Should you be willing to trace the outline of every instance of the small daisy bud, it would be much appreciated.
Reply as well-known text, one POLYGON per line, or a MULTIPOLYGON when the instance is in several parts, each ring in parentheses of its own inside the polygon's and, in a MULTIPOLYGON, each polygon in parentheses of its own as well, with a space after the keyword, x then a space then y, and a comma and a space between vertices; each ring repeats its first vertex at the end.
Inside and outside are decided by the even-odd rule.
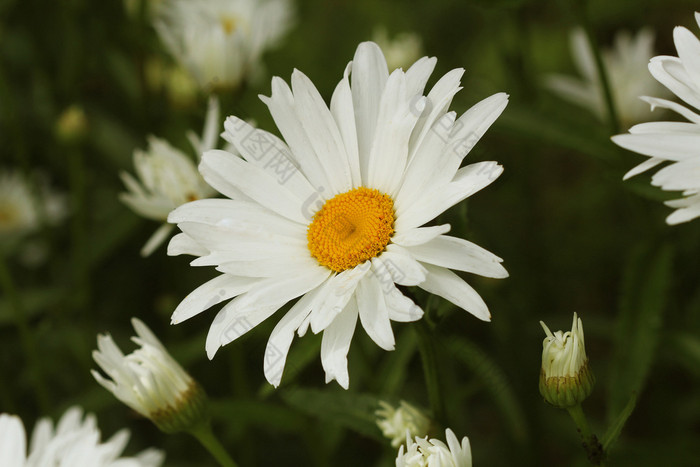
POLYGON ((551 332, 544 322, 539 321, 547 336, 543 342, 542 364, 539 387, 540 392, 547 402, 559 408, 566 408, 580 404, 591 393, 595 380, 588 361, 585 350, 584 337, 581 319, 574 313, 572 330, 565 333, 561 331, 551 332))
POLYGON ((376 411, 377 420, 376 422, 385 437, 391 440, 391 445, 397 449, 405 441, 407 432, 412 437, 422 437, 427 435, 430 424, 430 419, 423 414, 419 409, 404 401, 400 401, 400 406, 397 408, 381 400, 379 404, 381 408, 376 411))
POLYGON ((76 105, 72 105, 63 111, 56 122, 56 126, 55 129, 57 138, 64 143, 71 144, 79 141, 83 139, 87 132, 88 126, 87 119, 82 108, 76 105))
POLYGON ((207 420, 207 399, 203 389, 169 354, 165 348, 145 324, 134 317, 131 321, 138 336, 131 339, 141 347, 125 357, 109 335, 98 335, 98 350, 93 352, 94 359, 111 380, 93 369, 92 374, 98 382, 128 406, 154 422, 163 432, 170 433, 189 430, 207 420))

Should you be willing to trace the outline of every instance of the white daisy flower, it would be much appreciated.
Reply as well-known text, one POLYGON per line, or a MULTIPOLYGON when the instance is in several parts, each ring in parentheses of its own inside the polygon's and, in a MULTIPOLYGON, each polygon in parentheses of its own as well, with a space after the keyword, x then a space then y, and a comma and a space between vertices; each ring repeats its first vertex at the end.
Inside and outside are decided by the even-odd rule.
POLYGON ((389 71, 398 68, 407 68, 423 55, 422 39, 418 34, 411 32, 406 32, 398 34, 391 40, 385 27, 379 27, 374 30, 372 39, 381 49, 385 57, 389 71))
MULTIPOLYGON (((677 209, 665 219, 668 224, 676 224, 689 221, 700 216, 700 116, 697 112, 700 108, 700 40, 685 27, 678 26, 674 30, 674 41, 679 56, 658 56, 653 58, 648 66, 652 76, 694 109, 668 100, 652 97, 642 97, 653 108, 658 107, 672 110, 688 120, 688 122, 655 122, 638 124, 629 129, 629 134, 617 135, 612 138, 615 143, 624 148, 651 157, 630 171, 623 178, 627 179, 665 162, 672 162, 657 172, 652 178, 651 184, 668 191, 681 191, 683 195, 681 199, 665 202, 669 206, 677 209)), ((695 18, 700 26, 700 13, 695 13, 695 18)))
POLYGON ((121 430, 104 443, 100 441, 101 435, 94 415, 90 414, 84 417, 81 408, 73 407, 65 412, 55 427, 48 418, 40 419, 34 429, 29 446, 29 453, 26 452, 27 441, 23 423, 19 417, 0 413, 0 464, 4 467, 43 467, 47 466, 68 467, 156 467, 161 465, 165 455, 160 451, 153 449, 146 450, 134 457, 119 457, 126 445, 130 435, 128 429, 121 430))
POLYGON ((141 347, 125 356, 114 342, 110 335, 98 335, 98 350, 92 352, 94 360, 110 378, 106 378, 96 370, 91 371, 96 380, 129 407, 151 420, 162 430, 166 432, 183 431, 205 418, 205 397, 202 389, 172 357, 151 330, 140 320, 132 317, 132 324, 137 334, 132 340, 141 347))
POLYGON ((32 190, 26 180, 17 172, 5 172, 0 174, 0 237, 21 236, 37 229, 40 225, 40 217, 36 200, 32 190))
MULTIPOLYGON (((602 52, 602 58, 607 74, 615 107, 623 124, 631 124, 651 117, 650 111, 647 105, 639 99, 640 95, 664 93, 664 89, 646 73, 646 67, 654 52, 654 32, 648 29, 642 29, 634 36, 625 31, 617 32, 613 47, 602 52)), ((571 32, 570 39, 571 55, 582 78, 553 74, 546 77, 545 85, 562 98, 589 110, 602 120, 606 118, 607 113, 604 95, 593 53, 585 33, 582 29, 576 29, 571 32)))
POLYGON ((292 7, 289 0, 199 0, 195 2, 188 0, 163 0, 155 25, 161 39, 173 56, 189 70, 203 89, 227 87, 237 87, 250 73, 255 73, 264 51, 277 44, 290 27, 292 20, 292 7))
POLYGON ((395 463, 396 467, 472 467, 472 460, 470 444, 467 437, 463 438, 461 444, 452 430, 448 428, 445 433, 446 435, 447 445, 442 440, 415 437, 415 441, 411 441, 409 436, 406 437, 406 448, 405 453, 403 444, 400 448, 395 463))
POLYGON ((430 424, 430 419, 423 414, 420 410, 405 401, 400 401, 399 407, 395 407, 384 401, 379 401, 380 409, 375 412, 377 418, 376 422, 385 437, 391 440, 392 447, 398 447, 405 441, 407 432, 412 437, 423 436, 427 434, 430 424))
POLYGON ((277 387, 295 330, 301 337, 309 328, 315 333, 323 332, 321 358, 327 382, 334 379, 348 388, 347 354, 357 321, 381 348, 392 351, 395 343, 390 321, 416 321, 424 312, 395 286, 416 286, 447 299, 483 320, 491 319, 487 306, 472 288, 449 268, 495 278, 508 277, 499 257, 466 240, 447 235, 449 224, 420 227, 495 180, 503 170, 496 162, 480 162, 460 168, 462 160, 507 105, 507 94, 500 93, 483 100, 460 117, 447 110, 459 86, 464 69, 456 69, 443 76, 425 97, 422 93, 437 59, 422 57, 406 73, 399 68, 390 74, 379 46, 369 41, 359 45, 327 107, 311 80, 295 69, 290 88, 281 78, 273 78, 271 97, 262 97, 287 143, 268 132, 254 128, 235 116, 226 119, 224 136, 243 157, 216 150, 205 153, 199 170, 210 185, 231 199, 200 200, 178 207, 168 218, 183 231, 171 240, 167 253, 196 255, 193 266, 215 266, 221 275, 197 288, 176 308, 171 321, 177 324, 224 300, 235 298, 220 310, 210 328, 205 346, 209 357, 264 320, 289 301, 301 297, 280 320, 269 338, 264 368, 267 380, 277 387))
MULTIPOLYGON (((178 206, 193 200, 210 197, 216 194, 200 175, 192 158, 160 138, 149 136, 148 141, 148 151, 137 149, 134 153, 134 164, 138 179, 125 171, 120 174, 123 181, 129 191, 120 194, 120 199, 134 211, 144 217, 162 222, 162 226, 156 230, 141 250, 142 256, 148 256, 167 239, 173 227, 165 222, 169 213, 178 206)), ((196 154, 200 154, 205 151, 216 147, 219 112, 218 100, 211 98, 209 102, 202 138, 197 137, 193 132, 188 135, 196 154)))
POLYGON ((551 332, 544 322, 539 322, 546 334, 546 337, 543 342, 542 363, 539 386, 542 396, 550 403, 558 407, 570 407, 578 404, 587 398, 592 390, 595 380, 589 365, 585 349, 585 342, 581 319, 574 313, 572 329, 564 333, 561 331, 551 332))

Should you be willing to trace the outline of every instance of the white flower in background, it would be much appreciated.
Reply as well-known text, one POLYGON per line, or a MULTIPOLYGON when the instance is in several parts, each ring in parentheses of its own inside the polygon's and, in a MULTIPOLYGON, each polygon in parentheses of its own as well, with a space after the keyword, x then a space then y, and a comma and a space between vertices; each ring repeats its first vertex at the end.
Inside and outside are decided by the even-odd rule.
POLYGON ((381 49, 385 57, 389 71, 398 68, 407 68, 411 65, 423 55, 422 40, 418 34, 410 32, 406 32, 398 34, 392 39, 389 38, 386 28, 382 27, 377 27, 374 31, 372 39, 381 49))
POLYGON ((203 390, 169 354, 163 345, 144 323, 132 317, 132 324, 137 334, 132 340, 141 347, 125 356, 114 342, 110 335, 98 335, 98 350, 93 351, 93 358, 110 379, 106 378, 96 370, 91 371, 96 380, 129 407, 151 420, 162 430, 169 433, 186 430, 206 417, 206 400, 203 390))
MULTIPOLYGON (((120 174, 123 181, 129 191, 120 194, 120 199, 134 211, 144 217, 162 222, 162 226, 157 229, 141 250, 142 256, 148 256, 161 244, 166 240, 173 227, 165 222, 169 213, 178 206, 193 200, 210 197, 216 194, 200 175, 192 158, 160 138, 152 136, 148 140, 149 146, 147 152, 137 148, 134 153, 134 162, 137 178, 126 172, 120 174)), ((219 108, 218 101, 212 97, 209 102, 202 139, 198 138, 194 133, 187 134, 198 158, 205 151, 215 147, 218 138, 217 131, 219 116, 219 108)))
MULTIPOLYGON (((629 129, 629 134, 613 136, 612 140, 621 147, 651 157, 627 173, 624 179, 634 176, 665 162, 672 162, 652 176, 651 184, 668 191, 681 191, 684 197, 665 203, 676 210, 666 218, 666 222, 671 225, 689 221, 700 216, 700 114, 696 111, 700 111, 700 42, 696 36, 685 27, 678 26, 674 30, 674 41, 679 56, 658 56, 653 58, 649 64, 649 70, 654 77, 693 109, 678 103, 654 97, 643 97, 651 106, 669 109, 684 117, 689 122, 655 122, 638 124, 629 129)), ((695 13, 695 18, 700 26, 700 13, 695 13)))
POLYGON ((100 441, 101 435, 94 415, 89 414, 84 417, 81 408, 73 407, 65 412, 55 427, 49 419, 45 418, 38 421, 32 434, 28 454, 26 436, 23 424, 19 417, 0 413, 0 465, 4 467, 127 467, 156 467, 161 465, 165 455, 160 451, 153 449, 146 450, 134 457, 119 457, 127 444, 130 435, 128 429, 121 430, 104 443, 100 441))
POLYGON ((292 8, 290 0, 164 0, 155 21, 155 26, 162 40, 173 56, 189 70, 203 89, 237 87, 250 73, 255 73, 264 51, 277 44, 290 27, 292 20, 292 8))
MULTIPOLYGON (((618 32, 615 37, 613 48, 602 51, 602 58, 606 71, 616 109, 623 124, 628 125, 648 118, 652 115, 647 105, 638 96, 662 93, 664 89, 647 74, 646 68, 649 61, 654 54, 654 32, 643 28, 634 36, 625 31, 618 32)), ((556 74, 549 75, 545 82, 548 87, 564 99, 590 110, 600 119, 605 119, 607 114, 603 90, 599 78, 594 56, 583 29, 576 29, 571 32, 570 43, 572 56, 581 78, 556 74)))
POLYGON ((595 381, 586 355, 583 328, 581 320, 575 312, 571 330, 565 333, 561 331, 551 332, 544 322, 539 321, 547 336, 543 342, 542 363, 540 379, 540 391, 543 397, 550 403, 558 407, 569 407, 579 404, 591 393, 595 381))
POLYGON ((66 200, 63 195, 50 189, 46 181, 39 177, 38 185, 30 183, 28 179, 16 171, 2 171, 0 175, 0 238, 4 240, 25 236, 37 230, 43 225, 54 225, 60 222, 67 214, 66 200))
POLYGON ((199 169, 207 182, 230 199, 199 200, 179 207, 167 219, 183 230, 170 241, 168 255, 195 254, 194 266, 215 266, 221 274, 189 294, 173 313, 172 323, 179 323, 224 300, 235 298, 220 310, 210 328, 205 345, 209 357, 263 321, 289 301, 301 297, 280 320, 269 338, 264 368, 267 381, 278 386, 294 333, 323 332, 321 358, 327 381, 336 379, 342 387, 348 388, 347 352, 358 320, 371 338, 384 350, 393 350, 395 343, 390 321, 416 321, 424 313, 394 285, 416 286, 443 297, 483 320, 490 320, 489 309, 474 289, 450 269, 496 278, 508 277, 499 257, 464 239, 445 235, 451 229, 448 224, 420 227, 492 182, 503 172, 497 162, 482 162, 460 167, 464 157, 505 108, 508 96, 502 92, 481 101, 460 117, 447 110, 460 85, 463 68, 449 72, 423 97, 424 88, 437 59, 422 57, 406 72, 399 69, 390 74, 380 48, 371 41, 360 44, 332 97, 329 109, 310 79, 295 69, 290 87, 278 76, 272 80, 272 96, 263 98, 286 142, 235 117, 227 118, 223 135, 243 157, 217 150, 206 152, 199 169))
POLYGON ((400 406, 397 408, 383 401, 379 402, 381 408, 375 412, 377 419, 376 423, 386 438, 391 439, 391 446, 398 447, 405 441, 407 432, 411 437, 426 436, 430 425, 430 419, 425 416, 419 409, 404 401, 400 401, 400 406))
POLYGON ((404 453, 404 445, 400 447, 395 463, 396 467, 472 467, 472 460, 470 444, 467 437, 463 438, 461 443, 449 427, 445 432, 447 444, 437 439, 432 439, 415 437, 413 442, 409 436, 406 437, 406 448, 404 453))

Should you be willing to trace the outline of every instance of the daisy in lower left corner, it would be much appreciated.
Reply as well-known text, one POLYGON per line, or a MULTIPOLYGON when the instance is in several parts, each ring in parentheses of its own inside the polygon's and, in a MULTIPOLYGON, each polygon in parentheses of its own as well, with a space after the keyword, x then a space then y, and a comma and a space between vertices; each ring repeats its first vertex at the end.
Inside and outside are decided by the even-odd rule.
POLYGON ((477 292, 451 269, 494 278, 508 277, 499 257, 469 241, 448 235, 450 224, 423 226, 441 213, 493 182, 503 170, 495 161, 474 163, 460 168, 463 159, 507 105, 507 94, 498 93, 480 102, 459 117, 447 109, 459 89, 463 68, 447 72, 425 96, 424 89, 437 60, 423 56, 406 71, 397 69, 390 73, 380 48, 373 42, 360 43, 327 107, 312 81, 296 69, 291 76, 291 89, 281 78, 273 78, 271 97, 263 97, 285 141, 232 116, 226 120, 223 136, 242 156, 216 150, 205 152, 199 170, 210 186, 231 199, 205 199, 186 204, 173 211, 168 219, 183 231, 171 240, 167 253, 197 255, 192 266, 214 266, 222 274, 194 290, 175 310, 171 322, 179 323, 222 301, 234 298, 219 311, 210 328, 205 346, 209 357, 275 313, 288 302, 299 298, 273 329, 267 347, 264 369, 267 380, 277 387, 294 334, 322 333, 321 358, 327 382, 335 379, 345 389, 350 384, 346 357, 358 321, 375 343, 387 351, 395 348, 391 321, 409 322, 420 319, 424 312, 395 286, 416 286, 448 300, 482 320, 490 320, 488 308, 477 292))

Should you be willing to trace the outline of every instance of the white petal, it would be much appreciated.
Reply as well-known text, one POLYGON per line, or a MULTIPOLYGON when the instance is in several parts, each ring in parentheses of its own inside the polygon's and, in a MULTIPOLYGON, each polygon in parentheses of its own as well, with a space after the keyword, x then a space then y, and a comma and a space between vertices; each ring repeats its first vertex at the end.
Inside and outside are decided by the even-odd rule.
POLYGON ((224 139, 234 145, 246 161, 261 168, 296 195, 300 199, 305 199, 313 194, 315 190, 296 165, 297 163, 286 144, 274 135, 270 133, 253 127, 246 122, 236 117, 231 116, 226 119, 224 126, 226 130, 223 134, 224 139))
POLYGON ((691 87, 692 79, 688 74, 681 60, 677 57, 657 56, 652 58, 648 66, 651 73, 656 79, 671 91, 686 102, 696 108, 700 108, 700 96, 695 89, 691 87))
POLYGON ((675 102, 664 99, 643 96, 639 98, 650 104, 653 111, 657 107, 668 109, 673 111, 681 115, 694 123, 700 124, 700 116, 686 107, 675 102))
POLYGON ((297 274, 266 279, 256 283, 249 291, 233 300, 218 313, 211 326, 206 341, 206 349, 209 359, 213 358, 218 348, 238 338, 264 320, 289 301, 308 292, 324 281, 330 274, 328 268, 320 267, 298 271, 297 274))
POLYGON ((684 27, 676 27, 673 32, 675 45, 680 59, 688 74, 695 79, 689 84, 694 85, 696 96, 699 84, 697 80, 700 76, 700 42, 694 34, 684 27))
POLYGON ((318 190, 323 186, 328 190, 330 186, 323 169, 309 141, 297 116, 293 94, 287 84, 280 77, 274 77, 272 81, 272 94, 270 98, 259 96, 267 105, 274 120, 284 139, 291 150, 303 173, 314 188, 318 190))
POLYGON ((367 333, 377 345, 386 350, 393 350, 395 342, 385 301, 384 294, 378 281, 374 275, 367 274, 358 284, 356 296, 361 323, 367 333))
POLYGON ((203 284, 187 295, 174 311, 171 318, 171 324, 178 324, 225 300, 232 298, 251 289, 260 279, 245 277, 238 277, 226 274, 222 274, 203 284))
POLYGON ((353 187, 358 187, 362 185, 360 166, 358 144, 352 93, 348 77, 351 69, 351 62, 346 68, 343 78, 338 84, 331 98, 330 110, 335 120, 342 137, 344 145, 346 149, 351 175, 353 187))
POLYGON ((381 96, 388 78, 388 70, 385 59, 380 48, 373 42, 363 42, 358 47, 352 62, 351 84, 355 114, 355 120, 357 133, 361 172, 364 181, 368 173, 369 158, 379 111, 381 96))
POLYGON ((420 227, 401 232, 398 232, 393 236, 391 242, 406 247, 423 244, 433 239, 450 231, 451 226, 448 224, 442 224, 442 225, 427 227, 420 227))
POLYGON ((0 414, 0 456, 3 461, 3 465, 7 467, 24 467, 26 456, 26 434, 21 420, 19 417, 6 414, 0 414))
POLYGON ((267 208, 289 219, 305 225, 307 221, 301 211, 302 201, 275 178, 262 169, 244 161, 238 157, 224 151, 213 150, 205 153, 200 166, 200 171, 205 179, 211 184, 212 176, 219 176, 223 173, 228 182, 247 196, 267 208))
POLYGON ((415 62, 406 72, 407 94, 409 97, 422 95, 426 84, 435 67, 438 59, 434 57, 422 57, 415 62))
POLYGON ((626 180, 634 176, 644 172, 660 164, 661 163, 665 162, 665 159, 651 157, 642 163, 636 166, 624 175, 623 180, 626 180))
POLYGON ((436 187, 430 192, 423 195, 412 205, 406 208, 403 212, 397 210, 397 216, 395 227, 397 231, 409 230, 422 225, 436 217, 447 209, 475 193, 491 183, 502 173, 503 168, 495 162, 489 161, 469 165, 459 169, 453 181, 444 186, 436 187))
POLYGON ((349 388, 349 376, 347 366, 347 356, 356 325, 358 314, 358 308, 354 299, 349 302, 345 308, 324 331, 322 340, 321 353, 322 364, 326 374, 326 384, 334 379, 345 389, 349 388))
POLYGON ((669 160, 678 161, 691 157, 700 155, 700 135, 664 134, 624 134, 611 137, 614 143, 626 149, 645 155, 669 160))
POLYGON ((324 330, 337 316, 346 306, 355 293, 357 287, 362 278, 367 274, 370 269, 370 264, 366 261, 365 263, 344 271, 330 278, 326 283, 326 287, 317 297, 313 304, 313 310, 310 316, 310 325, 313 333, 316 334, 324 330))
POLYGON ((261 258, 250 261, 241 261, 229 262, 221 264, 216 268, 218 271, 230 274, 252 277, 265 277, 272 278, 279 277, 287 272, 301 270, 316 267, 318 264, 315 259, 310 256, 307 249, 296 254, 291 254, 284 256, 276 256, 268 258, 261 258))
POLYGON ((142 248, 140 252, 141 256, 146 257, 148 256, 165 241, 172 231, 175 226, 168 224, 163 224, 155 231, 146 243, 142 248))
POLYGON ((327 180, 331 184, 330 188, 334 194, 342 193, 348 191, 352 185, 352 180, 348 156, 345 150, 343 139, 332 115, 313 83, 302 72, 295 70, 292 75, 292 86, 296 107, 297 116, 301 123, 312 147, 325 171, 327 180))
POLYGON ((490 321, 491 317, 486 304, 476 291, 457 275, 449 270, 444 268, 435 266, 428 264, 424 264, 428 272, 426 279, 419 287, 429 292, 442 297, 465 310, 481 320, 490 321))
POLYGON ((311 304, 315 297, 323 286, 320 286, 303 295, 282 318, 276 325, 271 334, 266 347, 264 363, 264 373, 267 381, 275 387, 279 386, 285 366, 287 356, 293 339, 294 333, 304 320, 311 310, 311 304))
POLYGON ((385 292, 385 299, 387 307, 389 311, 389 317, 392 321, 405 322, 411 322, 419 320, 423 315, 423 310, 410 299, 401 293, 399 289, 392 284, 392 288, 387 292, 385 292))
POLYGON ((385 285, 397 283, 406 286, 413 286, 417 285, 425 280, 426 271, 407 249, 395 244, 390 244, 381 255, 372 259, 372 272, 377 278, 384 289, 386 289, 385 285))
POLYGON ((474 273, 485 277, 502 278, 508 277, 508 273, 501 264, 502 259, 473 243, 460 238, 442 235, 424 244, 409 247, 408 251, 419 261, 436 265, 441 267, 474 273))

